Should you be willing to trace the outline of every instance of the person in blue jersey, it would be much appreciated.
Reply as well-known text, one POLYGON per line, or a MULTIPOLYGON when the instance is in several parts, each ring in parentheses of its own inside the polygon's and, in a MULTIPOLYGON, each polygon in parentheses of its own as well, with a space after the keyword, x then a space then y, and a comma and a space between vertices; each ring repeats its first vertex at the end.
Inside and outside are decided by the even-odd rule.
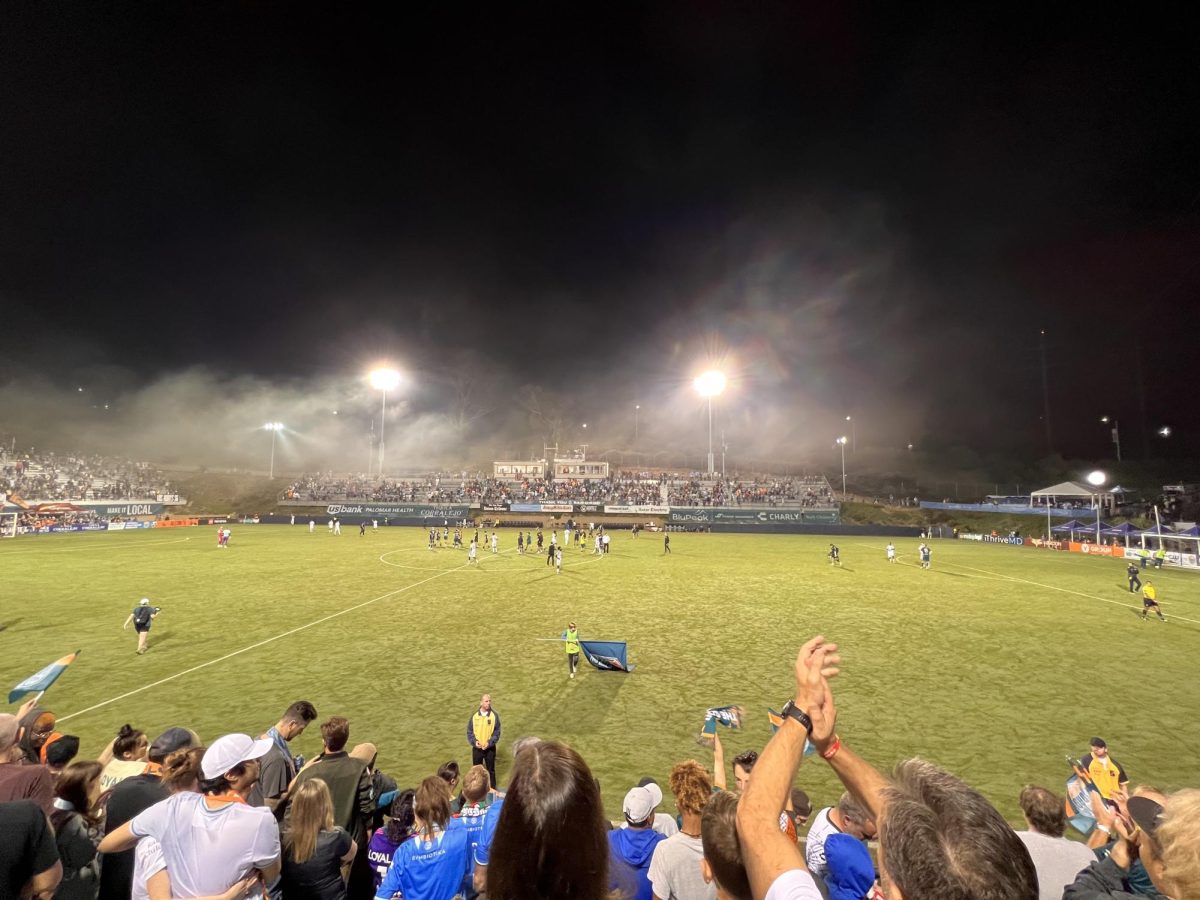
POLYGON ((471 861, 471 844, 469 832, 461 819, 452 819, 450 811, 450 794, 446 781, 435 775, 424 779, 418 787, 414 799, 414 822, 412 838, 401 844, 395 852, 390 866, 375 894, 376 900, 390 900, 398 892, 407 900, 451 900, 462 895, 463 882, 471 861))

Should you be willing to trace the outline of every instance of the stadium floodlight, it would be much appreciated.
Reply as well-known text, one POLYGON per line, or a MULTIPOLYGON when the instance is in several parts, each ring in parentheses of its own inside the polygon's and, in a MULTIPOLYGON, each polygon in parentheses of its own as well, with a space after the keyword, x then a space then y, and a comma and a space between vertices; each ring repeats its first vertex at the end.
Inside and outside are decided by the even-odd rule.
POLYGON ((845 415, 845 421, 851 424, 850 446, 852 454, 856 452, 856 422, 851 415, 845 415))
POLYGON ((263 429, 271 432, 271 445, 270 462, 269 477, 273 479, 274 475, 274 463, 276 436, 279 432, 285 428, 284 424, 279 422, 270 422, 263 425, 263 429))
POLYGON ((1158 435, 1164 438, 1168 438, 1173 434, 1172 429, 1168 426, 1164 426, 1157 430, 1158 435))
POLYGON ((381 423, 379 449, 379 474, 382 479, 385 459, 386 400, 387 392, 394 389, 399 385, 401 378, 400 372, 387 367, 380 367, 371 371, 368 376, 370 385, 381 392, 381 423))
MULTIPOLYGON (((1101 515, 1102 499, 1099 493, 1092 496, 1096 512, 1096 543, 1101 544, 1101 515)), ((1106 473, 1100 470, 1094 470, 1086 476, 1087 482, 1094 487, 1098 488, 1103 486, 1107 482, 1107 477, 1106 473)))
POLYGON ((846 502, 847 494, 847 483, 845 461, 845 448, 848 441, 847 437, 843 435, 837 439, 836 443, 840 446, 841 451, 842 473, 843 497, 843 502, 846 502))
POLYGON ((1116 450, 1116 458, 1119 463, 1122 459, 1121 454, 1119 428, 1119 421, 1104 414, 1099 421, 1103 424, 1111 424, 1111 439, 1115 446, 1116 450))
POLYGON ((707 400, 708 414, 708 440, 707 471, 710 476, 715 474, 715 469, 712 436, 712 400, 723 392, 727 383, 726 377, 720 370, 710 369, 695 377, 693 384, 695 389, 699 395, 707 400))

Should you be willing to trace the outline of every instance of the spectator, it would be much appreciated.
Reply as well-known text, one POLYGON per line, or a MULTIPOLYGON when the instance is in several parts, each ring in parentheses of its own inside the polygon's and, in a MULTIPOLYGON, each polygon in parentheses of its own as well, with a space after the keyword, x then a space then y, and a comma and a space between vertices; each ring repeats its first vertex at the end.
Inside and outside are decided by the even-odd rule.
POLYGON ((101 764, 95 761, 70 763, 55 783, 55 810, 51 818, 63 871, 62 880, 55 895, 56 900, 96 900, 99 888, 100 860, 97 853, 97 847, 103 835, 103 809, 99 807, 101 764))
POLYGON ((751 900, 752 894, 743 861, 736 823, 739 797, 726 791, 717 791, 709 798, 702 812, 701 827, 703 858, 701 865, 704 880, 715 887, 717 900, 751 900))
POLYGON ((826 807, 818 812, 808 833, 805 846, 806 865, 812 874, 823 878, 827 872, 824 848, 825 840, 832 834, 845 833, 861 841, 872 839, 877 835, 876 825, 864 809, 847 791, 842 794, 836 807, 826 807))
MULTIPOLYGON (((646 787, 659 798, 654 814, 653 829, 665 837, 669 837, 678 833, 679 827, 674 817, 666 813, 659 812, 658 807, 661 803, 662 794, 661 789, 653 778, 645 777, 638 782, 638 787, 646 787)), ((620 824, 620 828, 629 828, 628 823, 623 820, 620 824)))
MULTIPOLYGON (((155 897, 168 897, 172 894, 170 880, 160 845, 154 837, 147 837, 139 841, 133 852, 134 858, 132 877, 132 900, 149 900, 152 890, 155 897)), ((205 750, 201 747, 190 747, 169 753, 159 769, 162 788, 166 790, 168 795, 185 791, 199 793, 202 761, 205 750)), ((103 866, 106 870, 110 860, 106 859, 103 866)), ((127 778, 123 785, 136 780, 127 778)))
POLYGON ((702 812, 713 791, 712 777, 696 760, 688 760, 677 765, 671 770, 670 785, 677 808, 682 818, 682 826, 679 832, 661 841, 654 850, 649 869, 648 876, 654 897, 660 900, 715 900, 716 888, 705 880, 700 864, 703 857, 701 826, 702 812))
POLYGON ((22 706, 18 714, 22 730, 19 742, 25 762, 33 765, 45 762, 41 757, 41 749, 54 732, 57 717, 52 712, 33 705, 22 706))
POLYGON ((501 722, 498 713, 492 708, 490 694, 485 694, 481 697, 480 706, 468 721, 467 737, 472 749, 472 765, 484 764, 487 768, 492 786, 498 785, 495 768, 496 747, 501 735, 501 722))
POLYGON ((317 718, 317 712, 312 703, 306 700, 298 700, 291 704, 276 724, 261 736, 272 740, 272 748, 260 761, 259 779, 247 801, 253 806, 264 806, 275 812, 277 818, 281 819, 287 800, 288 787, 297 774, 299 768, 289 746, 290 742, 300 736, 311 722, 317 718))
MULTIPOLYGON (((374 881, 367 859, 368 829, 375 810, 371 777, 365 762, 349 756, 345 749, 350 733, 350 724, 344 717, 334 716, 320 726, 324 748, 321 754, 298 774, 290 789, 294 793, 308 778, 320 778, 326 783, 333 803, 333 821, 350 835, 359 851, 351 868, 348 890, 352 897, 364 896, 374 881)), ((290 826, 285 816, 285 826, 290 826)))
POLYGON ((449 790, 444 780, 435 775, 425 778, 417 789, 414 800, 414 836, 397 849, 390 867, 375 895, 378 900, 390 900, 399 891, 406 900, 451 900, 460 895, 465 877, 469 870, 471 852, 467 831, 461 820, 451 818, 449 790))
POLYGON ((661 792, 655 784, 644 787, 633 787, 627 793, 623 802, 623 812, 628 828, 609 831, 611 887, 615 890, 626 884, 634 884, 635 892, 628 900, 651 900, 653 894, 648 875, 651 861, 657 846, 667 838, 653 830, 654 809, 661 800, 661 792))
POLYGON ((372 787, 373 811, 368 830, 373 831, 382 827, 385 811, 389 809, 397 791, 397 784, 394 779, 379 771, 376 767, 378 751, 373 743, 362 743, 354 746, 348 753, 351 757, 362 761, 366 764, 372 787))
POLYGON ((341 874, 342 866, 351 864, 357 854, 357 846, 345 830, 333 824, 333 805, 327 785, 320 778, 315 777, 306 780, 297 788, 291 801, 290 825, 283 843, 283 855, 281 879, 283 896, 291 900, 345 900, 347 888, 341 874))
POLYGON ((447 784, 452 798, 454 797, 455 791, 459 784, 460 774, 460 769, 457 761, 451 760, 440 766, 437 772, 438 777, 441 777, 447 784))
POLYGON ((877 887, 875 870, 867 847, 859 840, 847 834, 836 833, 828 836, 826 843, 827 872, 824 882, 830 900, 883 900, 883 895, 877 887))
POLYGON ((778 830, 778 814, 801 761, 806 736, 873 820, 879 822, 881 869, 895 896, 960 900, 976 897, 1032 899, 1037 896, 1037 878, 1030 856, 1006 822, 982 797, 953 776, 920 759, 899 763, 890 781, 851 751, 834 731, 836 712, 828 681, 839 673, 837 647, 818 635, 802 647, 795 663, 795 700, 785 705, 783 726, 775 733, 755 768, 755 777, 742 799, 738 814, 738 829, 754 894, 758 898, 773 890, 794 898, 814 898, 819 895, 795 845, 778 830))
MULTIPOLYGON (((150 746, 147 763, 142 773, 122 780, 109 794, 106 806, 105 836, 130 821, 133 817, 169 796, 169 792, 162 782, 163 767, 166 760, 177 751, 198 747, 200 742, 194 733, 181 727, 173 727, 160 734, 150 746)), ((128 850, 108 854, 103 860, 100 883, 100 900, 130 900, 135 866, 135 850, 128 850)))
POLYGON ((1043 787, 1027 786, 1020 792, 1019 801, 1028 830, 1016 832, 1018 837, 1027 848, 1037 872, 1040 900, 1061 900, 1065 888, 1074 882, 1077 875, 1094 861, 1095 857, 1085 844, 1063 838, 1066 827, 1065 800, 1043 787))
MULTIPOLYGON (((473 889, 477 892, 483 892, 487 884, 487 868, 489 864, 491 847, 495 836, 504 802, 504 795, 499 795, 487 810, 478 843, 473 850, 474 869, 473 876, 473 889)), ((533 749, 541 743, 540 739, 532 736, 517 738, 513 745, 514 771, 518 759, 524 751, 533 749)))
POLYGON ((55 734, 42 748, 41 755, 53 778, 57 778, 62 771, 78 754, 80 743, 78 736, 55 734))
POLYGON ((19 743, 24 732, 17 716, 0 713, 0 802, 31 800, 38 804, 48 817, 53 811, 53 779, 50 772, 45 766, 24 764, 25 755, 19 743))
POLYGON ((812 813, 812 803, 807 793, 799 788, 793 788, 790 793, 790 802, 785 811, 791 821, 790 835, 799 842, 799 832, 807 825, 812 813))
MULTIPOLYGON (((758 757, 757 751, 747 750, 734 757, 733 768, 736 790, 739 794, 744 791, 750 780, 750 776, 758 757)), ((714 734, 714 786, 719 789, 726 790, 727 786, 724 767, 724 751, 719 735, 714 734)))
POLYGON ((129 724, 124 724, 111 744, 101 753, 100 761, 104 766, 101 778, 102 787, 106 791, 111 790, 124 779, 144 773, 148 757, 149 741, 143 732, 134 728, 129 724))
MULTIPOLYGON (((485 767, 481 765, 471 767, 464 777, 462 794, 451 802, 451 814, 462 821, 468 832, 469 843, 473 855, 481 836, 486 814, 493 800, 493 793, 490 788, 490 780, 485 767)), ((466 879, 463 886, 465 897, 470 898, 477 896, 470 879, 466 879)), ((443 777, 439 771, 439 777, 443 777)))
POLYGON ((51 900, 62 877, 62 869, 53 832, 44 813, 35 802, 28 800, 0 802, 0 864, 0 896, 7 898, 27 898, 31 900, 51 900))
POLYGON ((1117 839, 1109 854, 1103 859, 1092 862, 1063 893, 1063 900, 1130 900, 1137 896, 1129 885, 1133 868, 1139 860, 1148 874, 1154 890, 1175 900, 1195 900, 1200 894, 1200 832, 1196 824, 1200 815, 1200 791, 1193 789, 1181 791, 1169 797, 1153 789, 1140 787, 1127 802, 1127 815, 1117 816, 1114 823, 1117 839))
POLYGON ((258 873, 269 885, 280 872, 280 847, 278 827, 269 809, 251 807, 239 798, 250 789, 258 771, 257 760, 269 750, 272 743, 266 739, 255 740, 244 734, 232 734, 219 738, 204 753, 201 764, 200 795, 184 791, 169 796, 109 833, 99 845, 102 853, 131 849, 142 838, 153 837, 159 842, 174 895, 199 897, 220 894, 248 876, 258 873))
MULTIPOLYGON (((514 755, 512 775, 505 797, 490 808, 479 850, 491 856, 491 865, 485 855, 487 900, 605 900, 609 895, 609 849, 599 789, 586 763, 575 751, 560 742, 528 740, 514 755), (494 811, 502 809, 493 842, 485 849, 486 833, 494 811)), ((632 891, 637 886, 627 882, 626 887, 632 891)))
POLYGON ((374 877, 374 888, 377 895, 383 879, 391 865, 395 853, 399 846, 411 837, 414 820, 414 808, 415 790, 405 789, 399 792, 390 805, 389 817, 384 826, 374 832, 369 843, 368 858, 374 877))

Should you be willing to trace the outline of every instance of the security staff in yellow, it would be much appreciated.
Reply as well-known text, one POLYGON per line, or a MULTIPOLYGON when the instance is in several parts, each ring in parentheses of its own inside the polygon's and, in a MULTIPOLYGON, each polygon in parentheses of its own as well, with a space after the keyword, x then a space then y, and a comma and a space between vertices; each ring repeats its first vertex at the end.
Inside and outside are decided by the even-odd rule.
POLYGON ((580 653, 580 648, 578 631, 574 622, 570 622, 563 634, 564 646, 567 655, 569 678, 574 679, 578 665, 580 653))
POLYGON ((1101 737, 1093 737, 1090 742, 1091 752, 1083 756, 1080 761, 1081 767, 1087 774, 1095 787, 1105 801, 1112 801, 1116 790, 1127 785, 1128 779, 1124 770, 1116 760, 1109 756, 1106 743, 1101 737))
POLYGON ((467 737, 472 749, 473 765, 484 764, 488 771, 493 789, 497 787, 495 768, 496 747, 501 735, 501 726, 499 714, 492 708, 490 694, 484 694, 481 698, 479 709, 472 715, 468 722, 467 737))

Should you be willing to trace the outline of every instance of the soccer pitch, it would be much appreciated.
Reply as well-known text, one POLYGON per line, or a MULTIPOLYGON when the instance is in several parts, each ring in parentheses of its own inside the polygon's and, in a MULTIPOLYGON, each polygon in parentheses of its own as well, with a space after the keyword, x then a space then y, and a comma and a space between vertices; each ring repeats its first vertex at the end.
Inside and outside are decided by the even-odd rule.
MULTIPOLYGON (((82 757, 94 756, 125 721, 153 736, 172 724, 192 726, 208 741, 228 731, 262 732, 294 699, 310 699, 321 714, 349 717, 352 743, 371 741, 380 748, 380 768, 410 786, 449 758, 470 765, 465 725, 481 693, 490 692, 504 726, 497 767, 503 785, 513 739, 526 733, 563 739, 579 749, 600 779, 608 814, 619 818, 623 792, 647 774, 665 784, 672 763, 692 756, 711 766, 711 752, 695 743, 707 707, 740 703, 748 711, 742 732, 722 731, 727 759, 770 738, 765 707, 779 708, 793 691, 792 665, 800 643, 818 632, 842 644, 843 674, 834 684, 842 738, 882 769, 911 754, 929 758, 966 779, 1017 823, 1017 793, 1027 781, 1061 789, 1068 772, 1063 755, 1084 753, 1090 736, 1102 735, 1133 780, 1169 790, 1195 783, 1200 694, 1194 674, 1200 635, 1200 582, 1189 572, 1149 570, 1169 623, 1139 621, 1140 599, 1127 592, 1122 562, 1015 547, 935 541, 931 572, 918 568, 915 539, 897 540, 900 562, 886 563, 883 538, 840 538, 842 568, 828 565, 826 538, 777 535, 672 534, 672 555, 663 556, 662 535, 616 532, 607 558, 569 548, 559 577, 541 555, 516 555, 516 530, 501 530, 501 554, 482 550, 478 567, 467 568, 464 550, 428 550, 420 528, 385 528, 362 537, 350 526, 337 538, 322 528, 232 525, 231 547, 218 551, 212 529, 36 537, 0 542, 3 587, 0 680, 4 689, 77 647, 84 652, 42 701, 60 717, 59 730, 82 737, 82 757), (585 664, 570 682, 561 645, 548 642, 573 618, 584 638, 627 640, 634 674, 598 672, 585 664), (162 606, 145 656, 135 655, 136 636, 121 625, 142 595, 162 606)), ((834 801, 841 789, 821 760, 809 757, 797 778, 819 806, 834 801)), ((310 758, 320 747, 319 731, 312 727, 293 746, 310 758)))

